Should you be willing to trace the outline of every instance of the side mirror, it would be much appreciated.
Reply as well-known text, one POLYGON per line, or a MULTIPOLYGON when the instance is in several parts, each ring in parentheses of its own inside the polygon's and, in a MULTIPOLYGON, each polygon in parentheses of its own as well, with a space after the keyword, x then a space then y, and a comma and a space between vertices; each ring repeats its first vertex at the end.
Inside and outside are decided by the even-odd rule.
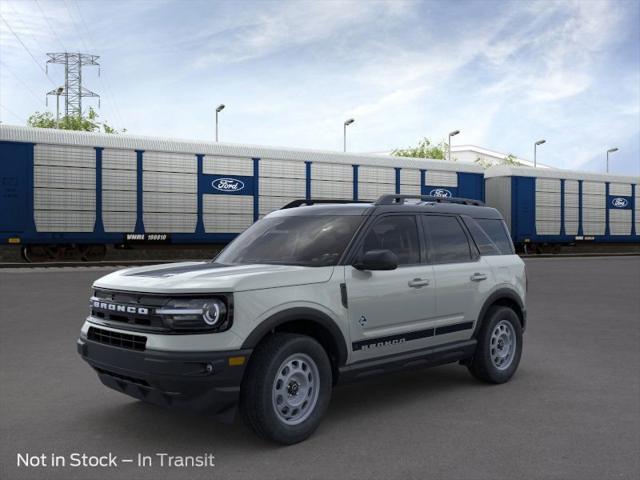
POLYGON ((395 270, 398 266, 398 258, 391 250, 369 250, 359 260, 354 263, 353 267, 359 270, 395 270))

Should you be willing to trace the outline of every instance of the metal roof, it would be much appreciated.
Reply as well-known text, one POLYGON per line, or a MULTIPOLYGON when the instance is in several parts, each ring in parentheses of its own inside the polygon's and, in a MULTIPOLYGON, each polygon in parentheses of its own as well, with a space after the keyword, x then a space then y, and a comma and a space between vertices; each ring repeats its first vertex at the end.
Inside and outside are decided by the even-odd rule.
POLYGON ((585 172, 559 169, 541 169, 526 167, 518 167, 501 165, 488 168, 485 172, 485 178, 512 176, 522 176, 544 178, 596 181, 604 181, 622 183, 634 183, 636 184, 640 182, 640 177, 636 176, 625 176, 602 173, 585 172))
POLYGON ((480 166, 439 160, 414 159, 403 157, 394 157, 378 155, 367 155, 315 150, 223 143, 144 136, 137 136, 126 134, 111 134, 28 127, 0 124, 0 140, 31 143, 99 147, 132 150, 145 150, 177 153, 200 154, 233 157, 307 161, 365 165, 479 173, 484 171, 480 166))
POLYGON ((465 205, 454 203, 444 203, 428 202, 377 205, 373 203, 347 203, 304 205, 297 207, 277 210, 270 213, 268 217, 316 215, 364 215, 378 212, 383 213, 396 212, 411 213, 445 213, 465 215, 475 218, 502 219, 500 212, 494 208, 489 206, 465 205))

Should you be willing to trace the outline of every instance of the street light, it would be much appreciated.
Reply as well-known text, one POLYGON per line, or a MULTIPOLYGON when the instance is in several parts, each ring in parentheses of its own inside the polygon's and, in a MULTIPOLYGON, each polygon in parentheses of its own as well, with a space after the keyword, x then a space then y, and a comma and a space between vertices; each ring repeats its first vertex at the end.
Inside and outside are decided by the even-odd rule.
POLYGON ((225 108, 225 104, 221 104, 216 108, 215 113, 215 141, 218 142, 218 114, 225 108))
POLYGON ((353 124, 355 120, 352 117, 344 122, 343 129, 343 151, 346 152, 346 130, 347 126, 353 124))
POLYGON ((537 146, 546 143, 546 140, 542 139, 537 141, 534 143, 534 168, 538 167, 537 166, 537 146))
POLYGON ((606 168, 606 173, 609 173, 609 154, 615 152, 619 150, 617 149, 619 148, 615 147, 610 149, 606 151, 607 155, 606 168))
POLYGON ((448 161, 451 161, 451 137, 452 137, 459 134, 460 132, 460 130, 454 130, 448 134, 448 161))
POLYGON ((60 95, 64 92, 64 88, 59 86, 56 90, 56 128, 59 129, 59 99, 60 95))

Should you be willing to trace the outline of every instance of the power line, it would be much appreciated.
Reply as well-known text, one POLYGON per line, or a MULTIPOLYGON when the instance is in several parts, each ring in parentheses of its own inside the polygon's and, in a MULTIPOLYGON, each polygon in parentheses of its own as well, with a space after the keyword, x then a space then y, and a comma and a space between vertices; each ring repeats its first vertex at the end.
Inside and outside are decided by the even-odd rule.
POLYGON ((4 105, 0 104, 0 107, 7 111, 10 114, 14 117, 21 122, 23 121, 21 117, 20 117, 4 105))
POLYGON ((45 75, 48 80, 55 86, 55 84, 51 78, 48 75, 45 69, 43 68, 29 49, 21 39, 2 15, 0 13, 0 17, 6 25, 11 32, 31 57, 38 67, 45 75))
POLYGON ((37 6, 55 38, 56 38, 58 42, 64 51, 68 51, 66 47, 56 32, 51 23, 48 17, 44 11, 38 0, 34 0, 37 6))
POLYGON ((28 37, 32 40, 32 43, 38 44, 38 40, 32 34, 30 30, 25 24, 22 20, 18 11, 14 8, 10 2, 5 2, 5 5, 13 12, 13 16, 19 23, 22 27, 23 31, 26 35, 28 37))
MULTIPOLYGON (((107 92, 107 97, 113 106, 114 107, 114 111, 121 125, 124 125, 124 121, 119 109, 116 97, 113 93, 109 82, 106 73, 104 79, 99 75, 100 81, 107 92)), ((78 1, 74 0, 75 6, 78 12, 78 16, 81 22, 81 24, 84 28, 87 35, 87 38, 93 48, 95 44, 93 37, 89 28, 82 14, 78 1)))
POLYGON ((7 71, 20 83, 30 92, 32 96, 38 100, 40 103, 42 99, 36 94, 34 90, 33 91, 24 80, 23 80, 9 68, 7 64, 0 60, 0 65, 3 65, 3 69, 7 71))
POLYGON ((76 24, 75 18, 74 17, 67 3, 67 0, 63 0, 63 3, 66 9, 69 14, 69 17, 78 37, 80 40, 86 51, 90 50, 87 45, 76 24))

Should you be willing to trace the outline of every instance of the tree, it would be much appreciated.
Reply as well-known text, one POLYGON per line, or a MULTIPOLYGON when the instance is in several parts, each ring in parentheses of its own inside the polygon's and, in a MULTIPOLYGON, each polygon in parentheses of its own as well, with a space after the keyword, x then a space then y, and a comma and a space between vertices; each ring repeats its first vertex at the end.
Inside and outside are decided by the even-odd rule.
POLYGON ((517 157, 510 153, 502 159, 497 162, 491 160, 483 159, 480 157, 476 158, 475 162, 485 169, 497 165, 502 165, 519 166, 523 165, 522 163, 517 161, 517 157))
MULTIPOLYGON (((56 128, 69 130, 95 132, 114 133, 121 133, 109 125, 105 122, 98 121, 99 116, 95 110, 90 107, 86 116, 65 116, 61 118, 58 126, 54 115, 50 112, 36 112, 28 118, 27 123, 30 127, 45 128, 56 128)), ((122 129, 122 133, 126 132, 126 129, 122 129)))
POLYGON ((420 141, 416 147, 412 147, 405 149, 394 149, 391 154, 396 156, 407 157, 424 158, 445 160, 447 156, 448 146, 444 141, 442 141, 436 145, 432 144, 430 140, 426 137, 420 141))

